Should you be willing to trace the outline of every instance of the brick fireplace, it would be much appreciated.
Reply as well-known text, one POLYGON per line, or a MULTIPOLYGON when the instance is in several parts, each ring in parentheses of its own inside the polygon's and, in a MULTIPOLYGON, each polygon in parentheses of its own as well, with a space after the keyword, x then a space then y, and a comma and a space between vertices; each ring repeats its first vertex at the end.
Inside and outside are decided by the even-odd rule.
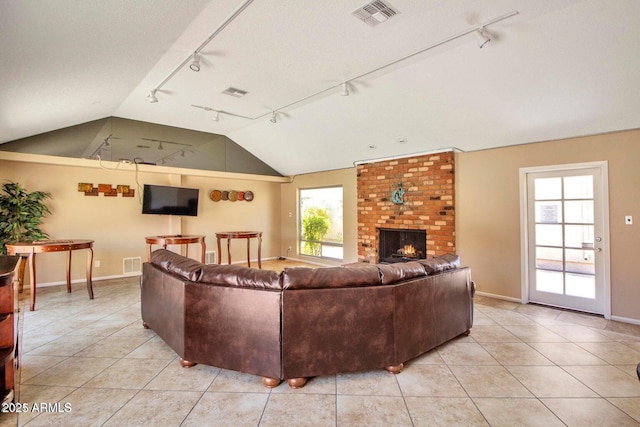
POLYGON ((440 153, 361 164, 357 165, 358 223, 358 260, 362 262, 376 263, 381 261, 379 251, 379 229, 425 230, 426 234, 426 255, 439 255, 455 252, 454 159, 454 152, 440 153))

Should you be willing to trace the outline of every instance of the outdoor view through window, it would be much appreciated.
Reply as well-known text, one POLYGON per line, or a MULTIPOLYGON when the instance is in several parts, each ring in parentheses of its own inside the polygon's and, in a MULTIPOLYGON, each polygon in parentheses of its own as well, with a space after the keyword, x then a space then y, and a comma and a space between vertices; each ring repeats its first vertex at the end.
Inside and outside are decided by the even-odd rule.
POLYGON ((300 238, 300 254, 311 256, 338 259, 343 259, 343 187, 329 187, 327 188, 301 189, 299 198, 300 238))

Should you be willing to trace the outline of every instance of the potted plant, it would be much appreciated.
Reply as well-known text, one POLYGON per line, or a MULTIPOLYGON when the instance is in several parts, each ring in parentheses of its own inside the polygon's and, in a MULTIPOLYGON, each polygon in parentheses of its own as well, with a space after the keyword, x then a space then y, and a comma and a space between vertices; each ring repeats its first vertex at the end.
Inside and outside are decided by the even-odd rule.
POLYGON ((43 217, 50 212, 44 201, 51 198, 51 193, 40 191, 29 192, 19 184, 14 182, 9 181, 2 184, 2 190, 3 194, 0 194, 0 254, 6 254, 6 244, 11 244, 20 241, 33 241, 48 238, 48 235, 39 228, 43 217))

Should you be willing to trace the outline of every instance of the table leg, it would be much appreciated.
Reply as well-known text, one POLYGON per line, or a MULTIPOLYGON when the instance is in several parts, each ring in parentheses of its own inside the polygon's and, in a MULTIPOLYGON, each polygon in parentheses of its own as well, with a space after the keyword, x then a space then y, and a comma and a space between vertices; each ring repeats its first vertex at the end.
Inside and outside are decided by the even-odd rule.
POLYGON ((251 267, 250 254, 250 238, 247 238, 247 255, 248 267, 251 267))
POLYGON ((19 260, 18 273, 18 289, 19 293, 23 293, 24 281, 25 270, 27 262, 28 257, 21 255, 20 256, 19 260))
POLYGON ((36 293, 36 266, 35 253, 30 253, 28 263, 29 261, 30 281, 30 311, 35 311, 36 293))
POLYGON ((185 246, 185 257, 189 258, 188 257, 188 253, 189 245, 187 244, 183 245, 185 246))
POLYGON ((201 242, 201 263, 204 264, 205 262, 206 245, 204 239, 204 237, 201 242))
POLYGON ((70 249, 68 252, 66 266, 66 278, 67 292, 70 293, 72 292, 71 283, 71 264, 72 252, 70 249))
POLYGON ((217 237, 217 264, 220 265, 221 263, 221 246, 220 237, 217 237))
POLYGON ((151 262, 151 252, 152 244, 148 244, 147 253, 147 262, 151 262))
POLYGON ((227 239, 228 261, 228 264, 231 264, 231 258, 230 243, 231 239, 229 236, 227 239))
POLYGON ((89 296, 90 299, 94 299, 94 297, 92 285, 92 276, 93 254, 93 249, 90 247, 88 250, 87 258, 86 273, 87 289, 89 296))
POLYGON ((261 235, 262 234, 258 235, 258 265, 261 270, 261 247, 262 239, 261 235))

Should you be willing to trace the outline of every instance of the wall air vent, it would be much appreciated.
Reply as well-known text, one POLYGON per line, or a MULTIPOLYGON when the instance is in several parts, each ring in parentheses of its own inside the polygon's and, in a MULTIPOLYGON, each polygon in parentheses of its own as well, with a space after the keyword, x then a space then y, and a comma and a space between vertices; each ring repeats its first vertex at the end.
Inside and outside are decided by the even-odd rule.
POLYGON ((399 13, 398 11, 387 3, 380 0, 375 0, 367 4, 352 12, 354 16, 372 27, 386 21, 399 13))
POLYGON ((217 263, 216 252, 217 251, 206 251, 205 254, 205 264, 215 264, 217 263))
POLYGON ((221 93, 228 95, 238 98, 241 98, 247 94, 248 92, 243 90, 232 87, 230 87, 225 90, 221 93))
POLYGON ((123 275, 127 276, 130 275, 141 275, 141 267, 142 263, 141 261, 141 257, 131 257, 129 258, 123 258, 123 275))

